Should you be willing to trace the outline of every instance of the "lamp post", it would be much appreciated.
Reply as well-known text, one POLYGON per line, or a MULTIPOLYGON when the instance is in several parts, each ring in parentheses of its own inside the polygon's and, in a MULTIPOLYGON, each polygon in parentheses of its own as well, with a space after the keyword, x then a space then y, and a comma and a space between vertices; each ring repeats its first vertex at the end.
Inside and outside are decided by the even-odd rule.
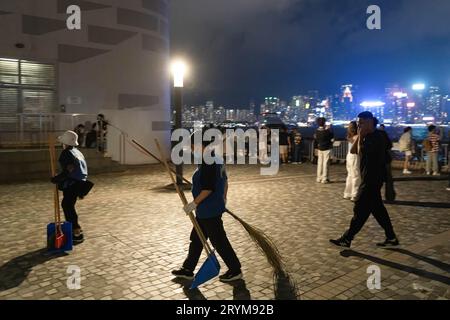
MULTIPOLYGON (((186 71, 186 66, 184 62, 179 60, 173 62, 171 67, 174 83, 174 94, 175 120, 175 129, 179 129, 182 128, 182 112, 183 96, 184 78, 186 71)), ((184 165, 180 164, 176 166, 176 173, 177 175, 176 180, 178 185, 183 185, 183 166, 184 165)))

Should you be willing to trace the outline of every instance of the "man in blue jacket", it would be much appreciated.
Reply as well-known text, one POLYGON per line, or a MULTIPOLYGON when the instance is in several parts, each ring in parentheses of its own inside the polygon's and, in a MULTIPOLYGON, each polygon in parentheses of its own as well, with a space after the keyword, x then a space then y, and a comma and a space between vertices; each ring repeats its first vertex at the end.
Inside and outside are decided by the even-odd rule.
MULTIPOLYGON (((194 151, 194 156, 202 158, 202 162, 198 167, 193 176, 192 181, 192 193, 194 200, 184 207, 184 212, 189 213, 196 210, 196 218, 206 238, 211 240, 212 244, 222 258, 229 270, 218 278, 224 282, 231 282, 242 278, 241 266, 240 262, 227 237, 223 224, 222 215, 225 210, 225 206, 228 187, 227 177, 224 165, 215 162, 212 164, 206 164, 203 158, 200 154, 196 155, 194 151)), ((188 255, 181 269, 172 271, 172 274, 177 277, 191 280, 194 276, 194 271, 201 255, 203 246, 194 228, 192 230, 188 255)), ((211 142, 207 141, 203 141, 202 146, 202 154, 205 149, 211 142)), ((195 150, 194 145, 194 140, 191 144, 192 150, 195 150)), ((193 141, 194 133, 191 137, 193 141)))

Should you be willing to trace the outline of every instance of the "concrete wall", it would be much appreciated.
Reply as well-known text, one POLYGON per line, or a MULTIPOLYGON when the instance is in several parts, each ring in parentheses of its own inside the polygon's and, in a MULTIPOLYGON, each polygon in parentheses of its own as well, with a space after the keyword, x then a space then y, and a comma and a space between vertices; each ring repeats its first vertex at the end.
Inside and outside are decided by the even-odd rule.
MULTIPOLYGON (((90 1, 72 0, 1 0, 0 5, 0 57, 25 59, 53 63, 57 66, 58 94, 58 105, 66 105, 66 113, 97 113, 101 110, 120 110, 129 112, 129 124, 135 125, 140 119, 132 117, 149 116, 146 120, 146 125, 159 130, 145 130, 147 139, 161 134, 161 127, 167 128, 170 119, 170 85, 168 68, 169 52, 169 23, 168 2, 164 0, 94 0, 90 1), (66 10, 69 5, 80 5, 82 12, 82 30, 68 30, 66 26, 66 10), (24 43, 25 49, 16 48, 15 43, 24 43), (153 127, 152 122, 158 123, 153 127), (147 114, 140 113, 147 110, 147 114)), ((122 127, 125 131, 133 129, 122 122, 122 127)), ((169 131, 162 130, 166 138, 162 141, 168 141, 169 131)), ((137 133, 136 138, 145 138, 137 133)))
POLYGON ((114 128, 109 128, 107 138, 107 145, 108 153, 114 161, 131 165, 157 163, 154 159, 142 153, 131 144, 131 139, 134 139, 149 150, 150 152, 159 157, 159 153, 154 140, 158 139, 159 143, 164 147, 167 159, 170 155, 168 152, 170 144, 170 136, 166 134, 168 128, 164 127, 168 124, 156 120, 158 116, 158 111, 150 111, 146 110, 142 111, 116 110, 103 110, 108 120, 120 129, 127 128, 126 137, 127 141, 124 146, 125 154, 121 156, 121 148, 120 132, 114 128))

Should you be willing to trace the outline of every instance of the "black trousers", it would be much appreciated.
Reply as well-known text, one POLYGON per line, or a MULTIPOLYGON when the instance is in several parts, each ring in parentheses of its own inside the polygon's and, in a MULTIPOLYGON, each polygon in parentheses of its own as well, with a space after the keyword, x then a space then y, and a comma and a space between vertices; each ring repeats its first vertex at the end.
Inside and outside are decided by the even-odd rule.
POLYGON ((385 191, 385 199, 388 201, 395 201, 396 197, 396 193, 394 187, 394 183, 392 175, 392 170, 391 165, 390 163, 386 165, 386 172, 385 191))
POLYGON ((448 186, 450 189, 450 171, 449 173, 448 186))
MULTIPOLYGON (((223 226, 222 216, 208 219, 197 219, 198 222, 207 240, 210 239, 213 246, 217 251, 229 269, 233 272, 239 271, 241 268, 240 262, 228 239, 223 226)), ((189 253, 183 265, 184 268, 189 270, 194 271, 201 255, 203 248, 201 241, 196 232, 193 228, 190 238, 191 242, 189 248, 189 253)))
POLYGON ((79 185, 75 184, 66 189, 63 190, 63 197, 62 202, 61 204, 64 212, 65 220, 72 223, 72 228, 73 230, 77 229, 81 229, 81 228, 78 222, 78 216, 75 207, 77 199, 79 193, 78 186, 79 185))
POLYGON ((302 150, 301 145, 294 145, 294 149, 292 153, 292 162, 302 162, 302 150))
POLYGON ((354 208, 354 215, 351 221, 349 229, 345 232, 344 237, 351 241, 362 228, 371 214, 373 215, 378 223, 385 231, 386 238, 391 239, 396 238, 389 215, 383 203, 381 195, 381 186, 377 188, 361 190, 360 193, 359 198, 356 202, 354 208))

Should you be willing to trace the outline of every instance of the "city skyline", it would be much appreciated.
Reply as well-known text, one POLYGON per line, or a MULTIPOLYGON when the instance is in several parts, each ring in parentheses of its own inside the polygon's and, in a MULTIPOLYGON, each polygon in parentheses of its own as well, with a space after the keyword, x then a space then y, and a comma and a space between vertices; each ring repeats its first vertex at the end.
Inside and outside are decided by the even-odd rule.
MULTIPOLYGON (((287 96, 283 96, 277 93, 267 94, 257 97, 248 98, 247 100, 236 103, 229 103, 231 104, 224 103, 212 96, 207 96, 204 100, 193 103, 185 100, 185 105, 200 105, 209 101, 213 101, 216 106, 219 105, 228 108, 236 108, 243 109, 250 108, 251 103, 263 102, 266 97, 274 97, 278 98, 282 101, 290 101, 291 98, 297 96, 305 96, 312 92, 318 92, 320 97, 332 96, 340 92, 341 87, 346 85, 351 84, 359 89, 360 95, 366 96, 366 99, 375 99, 384 96, 386 88, 392 86, 404 89, 412 89, 412 86, 418 82, 412 82, 409 87, 398 82, 391 82, 384 85, 378 85, 378 89, 377 91, 359 86, 357 83, 349 81, 348 83, 339 85, 334 92, 323 91, 316 88, 299 90, 292 94, 287 96)), ((425 84, 425 90, 428 88, 433 88, 437 87, 443 95, 450 95, 450 88, 446 89, 431 81, 431 85, 425 84)))
POLYGON ((361 87, 355 84, 342 84, 338 91, 332 94, 322 94, 317 90, 313 90, 287 98, 276 96, 268 96, 255 100, 244 106, 231 107, 218 104, 211 100, 199 105, 185 105, 183 113, 184 121, 220 122, 227 121, 243 121, 256 122, 263 113, 277 113, 285 123, 313 123, 317 117, 324 117, 337 121, 353 119, 358 112, 367 110, 372 112, 380 119, 389 123, 416 123, 429 122, 448 123, 450 111, 450 95, 437 86, 431 86, 421 83, 416 83, 409 87, 394 83, 385 85, 384 94, 377 96, 369 96, 365 94, 361 87))

